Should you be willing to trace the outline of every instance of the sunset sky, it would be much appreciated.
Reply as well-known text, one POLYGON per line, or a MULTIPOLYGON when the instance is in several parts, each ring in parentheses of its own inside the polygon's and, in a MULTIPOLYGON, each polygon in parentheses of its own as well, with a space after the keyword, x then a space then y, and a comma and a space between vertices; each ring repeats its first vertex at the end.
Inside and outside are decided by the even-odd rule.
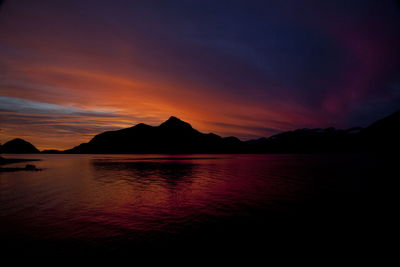
POLYGON ((194 128, 204 132, 214 132, 223 136, 233 135, 245 140, 262 137, 297 128, 334 126, 339 128, 362 126, 400 109, 400 4, 394 0, 345 0, 325 1, 309 0, 219 1, 85 0, 5 0, 0 9, 0 144, 18 136, 25 139, 41 149, 66 149, 87 141, 94 135, 103 131, 124 128, 142 122, 156 126, 173 115, 192 124, 194 128))

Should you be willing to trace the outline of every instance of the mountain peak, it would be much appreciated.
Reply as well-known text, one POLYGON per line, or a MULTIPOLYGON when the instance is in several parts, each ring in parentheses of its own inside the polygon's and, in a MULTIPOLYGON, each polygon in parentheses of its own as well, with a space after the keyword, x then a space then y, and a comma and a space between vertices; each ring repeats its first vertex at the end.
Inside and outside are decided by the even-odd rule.
POLYGON ((142 123, 138 123, 140 124, 137 124, 131 127, 132 128, 138 129, 139 127, 140 129, 147 128, 152 128, 152 126, 142 123))
POLYGON ((184 122, 178 118, 174 116, 170 116, 168 120, 164 122, 184 122))
POLYGON ((169 127, 178 128, 188 128, 192 129, 192 127, 189 123, 185 122, 174 116, 171 116, 171 117, 160 125, 160 127, 166 127, 171 128, 169 127))

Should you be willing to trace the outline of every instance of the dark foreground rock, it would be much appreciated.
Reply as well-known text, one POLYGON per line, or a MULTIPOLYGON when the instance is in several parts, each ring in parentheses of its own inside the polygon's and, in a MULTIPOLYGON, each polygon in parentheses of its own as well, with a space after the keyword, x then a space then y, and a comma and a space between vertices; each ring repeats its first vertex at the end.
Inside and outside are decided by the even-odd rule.
POLYGON ((15 163, 27 162, 34 161, 41 161, 38 159, 16 159, 10 158, 12 159, 5 158, 0 156, 0 165, 10 164, 15 163))
POLYGON ((23 168, 18 167, 10 168, 0 168, 0 172, 8 172, 25 171, 39 171, 43 170, 38 168, 34 165, 28 164, 23 168))
MULTIPOLYGON (((6 168, 0 167, 0 172, 6 172, 25 171, 39 171, 42 169, 37 168, 35 165, 31 164, 26 164, 25 167, 16 167, 6 168)), ((4 165, 9 164, 26 162, 35 161, 39 161, 39 159, 8 159, 0 156, 0 165, 4 165)))

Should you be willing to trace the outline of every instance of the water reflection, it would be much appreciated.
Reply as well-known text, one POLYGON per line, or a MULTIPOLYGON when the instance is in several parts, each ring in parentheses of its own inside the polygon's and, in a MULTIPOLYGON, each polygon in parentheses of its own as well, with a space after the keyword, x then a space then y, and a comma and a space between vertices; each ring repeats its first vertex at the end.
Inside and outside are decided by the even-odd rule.
POLYGON ((274 235, 281 236, 301 226, 300 220, 308 221, 304 225, 316 228, 323 226, 322 220, 325 215, 328 221, 348 221, 358 208, 359 191, 372 166, 363 158, 339 155, 230 155, 206 156, 96 155, 34 155, 42 159, 37 166, 46 170, 32 173, 24 172, 0 174, 0 237, 8 236, 13 239, 17 236, 22 236, 28 240, 77 240, 95 243, 94 247, 111 245, 120 248, 125 244, 142 246, 146 241, 153 245, 167 243, 172 239, 191 243, 205 239, 220 240, 231 240, 223 243, 234 243, 236 239, 262 236, 270 238, 274 235))
POLYGON ((94 178, 100 181, 109 183, 121 179, 134 183, 138 183, 145 184, 151 182, 163 182, 170 186, 175 186, 181 183, 189 183, 196 175, 196 169, 198 165, 190 161, 178 160, 168 160, 152 161, 130 160, 119 161, 103 159, 95 159, 91 161, 94 172, 94 178), (118 172, 118 176, 114 175, 118 172))

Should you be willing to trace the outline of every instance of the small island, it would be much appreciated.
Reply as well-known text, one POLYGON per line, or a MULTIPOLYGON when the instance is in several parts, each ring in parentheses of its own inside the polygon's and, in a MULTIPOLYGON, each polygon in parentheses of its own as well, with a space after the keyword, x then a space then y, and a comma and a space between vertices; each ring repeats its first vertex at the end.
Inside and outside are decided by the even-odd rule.
MULTIPOLYGON (((25 171, 39 171, 42 169, 37 168, 35 165, 31 164, 26 164, 25 167, 12 167, 8 168, 0 167, 0 172, 6 172, 25 171)), ((35 161, 39 161, 39 159, 8 159, 1 156, 0 157, 0 166, 8 164, 17 163, 28 162, 35 161)))

